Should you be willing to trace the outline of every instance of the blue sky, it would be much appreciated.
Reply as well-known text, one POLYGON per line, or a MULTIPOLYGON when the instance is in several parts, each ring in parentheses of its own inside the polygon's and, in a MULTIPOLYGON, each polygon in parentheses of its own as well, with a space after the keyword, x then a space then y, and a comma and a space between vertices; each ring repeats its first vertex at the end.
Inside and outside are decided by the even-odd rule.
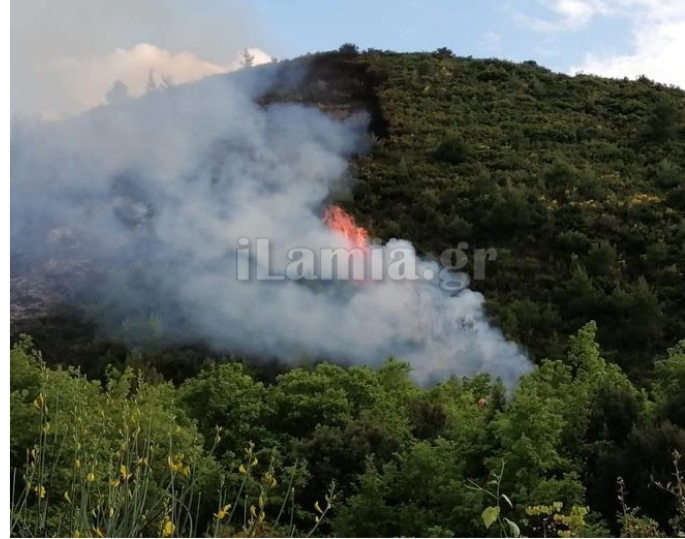
POLYGON ((267 47, 282 51, 285 56, 294 56, 311 51, 333 49, 345 42, 352 42, 363 48, 370 47, 405 51, 432 50, 445 45, 461 56, 489 57, 496 56, 518 61, 532 59, 557 71, 566 71, 572 66, 581 64, 587 54, 617 54, 631 50, 631 26, 625 17, 593 17, 585 24, 563 28, 559 11, 554 9, 554 2, 543 3, 531 0, 330 0, 325 2, 313 0, 255 0, 267 47), (554 28, 540 28, 545 20, 554 28))

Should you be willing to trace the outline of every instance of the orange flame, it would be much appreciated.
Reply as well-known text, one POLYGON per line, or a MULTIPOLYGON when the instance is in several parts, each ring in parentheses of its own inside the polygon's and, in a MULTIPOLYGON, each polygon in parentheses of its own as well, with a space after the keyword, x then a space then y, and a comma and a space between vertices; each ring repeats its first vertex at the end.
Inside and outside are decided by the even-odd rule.
POLYGON ((344 237, 347 241, 350 248, 359 247, 365 249, 369 246, 369 235, 366 229, 356 225, 353 217, 348 214, 339 206, 331 206, 326 211, 323 218, 323 222, 328 228, 344 237))

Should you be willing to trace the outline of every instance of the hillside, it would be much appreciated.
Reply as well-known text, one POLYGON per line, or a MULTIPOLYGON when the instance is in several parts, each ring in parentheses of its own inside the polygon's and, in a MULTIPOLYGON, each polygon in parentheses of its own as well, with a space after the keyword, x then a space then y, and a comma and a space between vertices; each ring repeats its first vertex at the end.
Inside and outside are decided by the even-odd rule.
POLYGON ((372 155, 358 160, 358 181, 350 208, 379 238, 410 238, 423 253, 439 253, 464 241, 474 248, 497 249, 497 260, 488 266, 486 278, 472 284, 486 295, 491 311, 506 333, 525 345, 536 358, 553 357, 563 349, 567 336, 589 319, 596 319, 604 352, 630 372, 645 372, 656 355, 685 335, 685 290, 683 276, 685 255, 685 93, 641 80, 636 82, 608 80, 587 76, 571 77, 555 74, 532 63, 518 65, 501 61, 452 58, 445 54, 407 55, 373 53, 360 57, 375 77, 382 116, 390 127, 375 143, 372 155))
MULTIPOLYGON (((107 143, 98 167, 120 151, 109 140, 157 141, 153 118, 178 109, 188 96, 214 97, 223 83, 248 85, 258 106, 253 111, 240 99, 215 114, 229 125, 242 111, 261 128, 217 141, 192 122, 192 137, 212 149, 185 170, 184 144, 159 155, 181 163, 178 186, 169 166, 156 182, 154 166, 116 174, 103 192, 69 183, 83 207, 84 231, 55 225, 76 212, 51 213, 63 201, 58 190, 20 199, 31 218, 12 231, 11 459, 20 498, 13 507, 13 535, 71 534, 293 534, 368 536, 468 536, 481 535, 570 536, 641 535, 685 530, 685 487, 678 463, 685 443, 685 92, 653 83, 556 74, 535 64, 453 57, 449 50, 406 54, 342 49, 260 67, 144 98, 120 109, 130 123, 140 119, 140 139, 118 122, 107 140, 109 106, 74 119, 72 126, 94 125, 107 143), (276 302, 275 314, 238 301, 237 289, 223 290, 207 268, 224 261, 205 252, 216 227, 208 220, 186 237, 179 216, 212 214, 214 200, 225 200, 228 217, 240 215, 232 173, 256 178, 244 192, 269 198, 289 191, 281 171, 292 184, 310 179, 291 209, 274 198, 275 231, 308 230, 323 202, 343 206, 374 239, 407 240, 430 262, 449 249, 461 249, 472 289, 484 294, 484 312, 493 325, 483 334, 500 346, 498 327, 534 361, 517 385, 506 387, 496 379, 509 359, 495 355, 482 374, 458 375, 426 387, 412 378, 411 356, 378 362, 365 347, 346 336, 372 340, 388 328, 372 324, 377 313, 348 310, 344 290, 316 292, 318 298, 335 297, 333 310, 314 311, 313 320, 324 323, 328 314, 368 314, 361 325, 339 320, 315 333, 325 341, 341 341, 350 357, 336 357, 333 344, 290 355, 287 336, 300 326, 275 326, 302 313, 283 306, 319 306, 315 303, 277 303, 278 294, 260 296, 276 302), (215 285, 189 308, 178 293, 197 278, 215 285), (214 305, 234 300, 240 307, 220 325, 214 305), (163 243, 153 233, 158 218, 175 227, 163 243), (335 187, 318 198, 309 192, 317 180, 335 187), (363 117, 369 118, 363 145, 353 137, 363 117), (482 248, 490 253, 483 273, 475 253, 482 248), (194 177, 210 179, 209 197, 193 198, 206 187, 194 177), (266 312, 273 335, 255 321, 266 312), (328 123, 308 109, 312 105, 336 121, 328 123), (271 156, 261 137, 278 147, 271 156), (295 112, 279 105, 305 104, 295 112), (254 165, 267 154, 268 168, 254 165), (147 499, 148 487, 161 507, 147 499), (341 174, 352 183, 339 187, 341 174)), ((21 146, 30 165, 40 173, 40 160, 21 146)), ((460 327, 452 344, 475 335, 460 327)), ((419 349, 423 342, 413 341, 392 351, 419 349)), ((199 110, 204 121, 215 113, 208 104, 199 110)), ((388 312, 405 308, 405 295, 388 312)), ((137 153, 133 142, 121 154, 137 153)))
POLYGON ((386 241, 394 237, 411 240, 420 253, 435 256, 466 241, 468 262, 463 270, 473 274, 474 249, 496 249, 496 259, 487 265, 486 278, 473 280, 471 286, 486 295, 489 311, 508 336, 523 344, 536 360, 563 353, 567 337, 591 318, 599 324, 599 340, 607 356, 638 377, 647 373, 654 358, 685 335, 685 289, 682 285, 685 250, 685 102, 683 92, 642 80, 635 82, 557 75, 531 62, 519 65, 495 60, 454 59, 449 53, 409 54, 370 52, 359 55, 349 52, 303 58, 282 65, 283 72, 307 71, 271 89, 260 100, 265 104, 278 101, 311 103, 340 118, 360 109, 369 111, 375 141, 369 154, 356 158, 352 174, 356 181, 350 199, 341 202, 373 236, 386 241))

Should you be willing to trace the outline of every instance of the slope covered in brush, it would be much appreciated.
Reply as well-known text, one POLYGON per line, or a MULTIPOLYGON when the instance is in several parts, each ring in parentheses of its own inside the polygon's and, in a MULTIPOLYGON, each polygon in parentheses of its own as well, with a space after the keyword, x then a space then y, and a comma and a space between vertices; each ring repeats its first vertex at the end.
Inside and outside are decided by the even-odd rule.
MULTIPOLYGON (((355 158, 350 175, 356 179, 349 197, 340 201, 372 235, 386 241, 392 238, 410 239, 422 254, 435 257, 466 242, 468 261, 464 269, 473 276, 474 249, 493 249, 497 258, 487 263, 484 278, 472 280, 471 287, 485 294, 488 311, 508 336, 523 344, 536 360, 564 353, 567 337, 589 320, 598 321, 598 337, 608 358, 618 362, 637 379, 650 369, 654 358, 685 335, 685 288, 682 283, 685 260, 685 103, 684 92, 647 81, 609 80, 586 76, 570 77, 550 72, 532 62, 516 64, 501 61, 456 58, 446 49, 430 54, 404 54, 370 51, 359 55, 352 46, 337 52, 318 54, 230 75, 226 79, 260 87, 257 100, 263 108, 278 103, 312 104, 335 118, 348 118, 361 110, 368 111, 374 140, 369 152, 355 158)), ((93 332, 71 316, 44 309, 54 293, 43 273, 29 279, 23 266, 12 283, 13 334, 32 333, 48 358, 72 357, 79 364, 106 349, 104 362, 125 360, 126 348, 113 349, 104 342, 94 346, 93 332)), ((197 362, 190 359, 188 372, 194 372, 197 362)), ((73 274, 70 265, 57 268, 73 274)))
POLYGON ((496 249, 496 260, 488 264, 485 278, 471 284, 487 296, 490 311, 507 334, 525 345, 537 359, 559 355, 568 335, 592 318, 598 322, 600 340, 608 356, 636 375, 649 367, 655 354, 685 335, 685 95, 682 91, 643 80, 631 81, 555 74, 531 62, 516 64, 502 61, 455 58, 446 49, 432 54, 399 54, 372 51, 358 55, 348 49, 347 62, 365 65, 383 122, 370 155, 357 160, 357 181, 350 209, 380 239, 409 238, 421 252, 437 255, 464 242, 469 242, 467 271, 472 271, 473 249, 496 249))

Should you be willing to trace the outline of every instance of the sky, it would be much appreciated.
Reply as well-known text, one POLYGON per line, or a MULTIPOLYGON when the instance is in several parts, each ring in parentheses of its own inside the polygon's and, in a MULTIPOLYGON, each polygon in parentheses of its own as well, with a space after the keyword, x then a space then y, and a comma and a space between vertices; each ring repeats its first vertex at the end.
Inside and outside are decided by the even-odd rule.
POLYGON ((314 49, 332 49, 345 42, 352 42, 363 48, 369 47, 405 51, 431 51, 442 46, 448 47, 461 56, 489 57, 494 56, 521 60, 534 59, 561 70, 582 59, 581 42, 586 50, 595 47, 626 45, 626 33, 618 26, 595 20, 574 32, 536 31, 534 20, 554 20, 554 11, 544 8, 544 4, 530 1, 474 0, 354 0, 319 2, 296 0, 286 3, 275 0, 256 0, 256 4, 270 26, 269 32, 289 54, 296 55, 314 49))
POLYGON ((620 78, 644 75, 659 82, 685 87, 685 0, 326 0, 117 0, 22 0, 11 5, 11 107, 13 114, 36 114, 46 118, 60 118, 101 104, 114 82, 121 80, 133 96, 145 93, 150 73, 157 85, 163 80, 176 84, 240 68, 243 48, 249 48, 256 63, 336 48, 347 42, 361 47, 407 51, 429 51, 446 46, 459 56, 496 57, 517 61, 532 60, 555 71, 572 74, 582 72, 620 78))
POLYGON ((461 56, 506 58, 514 61, 533 60, 560 73, 584 71, 617 77, 647 75, 664 82, 685 87, 685 51, 685 0, 331 0, 324 2, 305 0, 255 0, 256 5, 275 48, 280 48, 286 56, 301 54, 308 51, 334 48, 345 42, 352 42, 363 48, 369 47, 405 51, 432 50, 445 45, 461 56))

